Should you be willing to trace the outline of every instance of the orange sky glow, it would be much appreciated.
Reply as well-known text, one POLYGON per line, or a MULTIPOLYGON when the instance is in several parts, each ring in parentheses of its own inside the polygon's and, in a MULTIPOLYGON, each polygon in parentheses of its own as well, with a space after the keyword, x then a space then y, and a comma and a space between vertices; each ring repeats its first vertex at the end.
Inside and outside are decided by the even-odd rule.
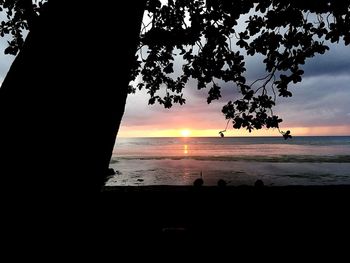
MULTIPOLYGON (((122 126, 118 134, 119 137, 218 137, 220 129, 203 129, 193 128, 193 129, 189 126, 179 127, 167 129, 164 129, 164 127, 146 126, 140 126, 130 127, 122 126)), ((345 136, 350 135, 350 125, 345 125, 343 126, 332 126, 310 127, 288 127, 281 129, 284 131, 291 130, 293 136, 345 136)), ((225 136, 280 136, 278 130, 274 129, 269 129, 271 130, 264 129, 250 133, 243 129, 237 130, 233 129, 229 129, 225 132, 225 136)))

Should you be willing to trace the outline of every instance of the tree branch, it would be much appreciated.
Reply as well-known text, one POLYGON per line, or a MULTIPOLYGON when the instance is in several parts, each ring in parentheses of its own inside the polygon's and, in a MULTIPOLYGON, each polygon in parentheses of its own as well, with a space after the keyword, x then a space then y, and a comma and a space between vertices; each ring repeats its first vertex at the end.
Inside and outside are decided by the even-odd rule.
POLYGON ((29 30, 33 29, 37 15, 35 12, 32 0, 18 0, 17 5, 19 8, 23 10, 23 18, 27 21, 29 29, 29 30))

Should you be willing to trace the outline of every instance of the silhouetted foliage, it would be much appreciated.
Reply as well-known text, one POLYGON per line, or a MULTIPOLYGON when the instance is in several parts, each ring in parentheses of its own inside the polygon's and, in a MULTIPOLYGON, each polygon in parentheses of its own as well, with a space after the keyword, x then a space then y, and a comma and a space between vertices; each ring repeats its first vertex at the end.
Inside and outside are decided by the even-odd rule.
POLYGON ((292 138, 291 134, 290 136, 290 131, 289 130, 285 132, 282 132, 282 134, 285 140, 289 139, 287 138, 292 138))
POLYGON ((0 0, 0 11, 7 15, 3 17, 6 19, 0 22, 0 36, 3 37, 6 35, 10 34, 12 38, 8 43, 9 45, 5 50, 5 54, 9 54, 16 55, 21 47, 23 46, 24 40, 23 33, 28 30, 35 22, 37 17, 40 13, 40 9, 44 6, 42 5, 47 1, 43 0, 39 1, 26 0, 0 0))
MULTIPOLYGON (((304 73, 302 66, 306 60, 318 54, 324 54, 329 48, 326 43, 344 41, 345 45, 350 45, 350 23, 349 0, 341 1, 316 0, 310 1, 292 1, 270 0, 263 1, 249 0, 196 0, 167 0, 164 5, 160 0, 149 0, 147 3, 144 23, 140 37, 140 53, 136 55, 130 75, 130 80, 135 80, 140 75, 140 81, 129 88, 129 92, 134 92, 138 89, 146 89, 150 96, 148 104, 160 103, 166 108, 171 108, 174 103, 185 104, 183 90, 190 79, 196 80, 198 89, 208 88, 207 104, 221 98, 221 87, 225 81, 233 87, 232 99, 221 109, 227 120, 231 120, 235 129, 245 128, 250 131, 263 128, 279 128, 282 119, 275 115, 273 111, 277 96, 292 97, 289 84, 301 82, 304 73), (267 74, 249 84, 244 74, 247 70, 245 62, 246 56, 262 56, 267 74), (175 68, 175 58, 183 61, 181 69, 175 68), (244 22, 238 24, 239 19, 244 22)), ((33 5, 31 0, 0 0, 0 7, 7 15, 7 21, 0 21, 0 35, 12 34, 12 39, 4 53, 16 54, 23 43, 23 31, 28 29, 38 15, 45 1, 36 1, 33 5)), ((290 132, 282 133, 285 139, 291 138, 290 132)))
MULTIPOLYGON (((186 100, 183 96, 183 89, 190 79, 197 80, 197 89, 208 88, 207 103, 221 98, 221 86, 226 81, 233 87, 232 98, 221 110, 228 120, 232 120, 234 129, 244 128, 250 131, 263 128, 279 128, 282 119, 275 115, 272 110, 276 103, 277 96, 291 97, 292 93, 288 88, 290 84, 301 82, 303 73, 302 66, 306 60, 318 54, 323 54, 329 49, 327 43, 343 40, 346 46, 350 44, 350 22, 349 1, 256 1, 252 0, 242 1, 220 0, 195 1, 183 0, 174 1, 170 0, 164 5, 158 0, 150 0, 147 6, 147 14, 149 22, 142 30, 140 48, 145 45, 146 57, 142 51, 133 76, 141 75, 141 80, 136 86, 140 89, 145 88, 150 95, 149 104, 159 103, 168 109, 175 103, 183 104, 186 100), (249 84, 245 77, 246 67, 245 62, 246 56, 262 56, 266 71, 266 75, 249 84), (174 62, 177 58, 183 61, 182 72, 174 69, 174 62), (244 23, 237 24, 239 19, 243 19, 244 23)), ((291 138, 289 131, 285 133, 281 132, 285 139, 291 138)))

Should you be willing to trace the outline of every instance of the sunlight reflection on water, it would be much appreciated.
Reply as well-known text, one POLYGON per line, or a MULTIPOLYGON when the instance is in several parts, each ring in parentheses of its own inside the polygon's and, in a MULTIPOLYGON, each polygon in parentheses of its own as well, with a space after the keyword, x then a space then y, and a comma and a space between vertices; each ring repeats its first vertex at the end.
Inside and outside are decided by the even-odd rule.
POLYGON ((186 143, 184 146, 184 151, 183 149, 184 155, 186 155, 188 154, 188 146, 186 143))
POLYGON ((111 167, 121 172, 110 180, 106 185, 149 185, 153 184, 174 185, 190 185, 199 175, 202 170, 206 185, 215 185, 219 179, 225 179, 230 185, 253 184, 258 179, 262 179, 266 185, 321 184, 341 184, 350 183, 350 137, 302 137, 287 141, 280 138, 167 138, 138 138, 118 139, 112 158, 111 167))

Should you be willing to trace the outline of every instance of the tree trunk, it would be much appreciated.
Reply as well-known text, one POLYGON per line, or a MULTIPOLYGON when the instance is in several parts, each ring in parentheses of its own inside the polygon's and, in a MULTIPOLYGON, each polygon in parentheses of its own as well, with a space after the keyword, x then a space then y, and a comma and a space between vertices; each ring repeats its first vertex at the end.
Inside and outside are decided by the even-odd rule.
POLYGON ((131 64, 135 55, 146 0, 128 1, 116 10, 112 1, 84 1, 82 5, 71 1, 50 1, 45 11, 27 37, 24 47, 15 60, 0 89, 0 172, 10 191, 28 191, 62 194, 98 191, 103 183, 125 106, 131 64))

